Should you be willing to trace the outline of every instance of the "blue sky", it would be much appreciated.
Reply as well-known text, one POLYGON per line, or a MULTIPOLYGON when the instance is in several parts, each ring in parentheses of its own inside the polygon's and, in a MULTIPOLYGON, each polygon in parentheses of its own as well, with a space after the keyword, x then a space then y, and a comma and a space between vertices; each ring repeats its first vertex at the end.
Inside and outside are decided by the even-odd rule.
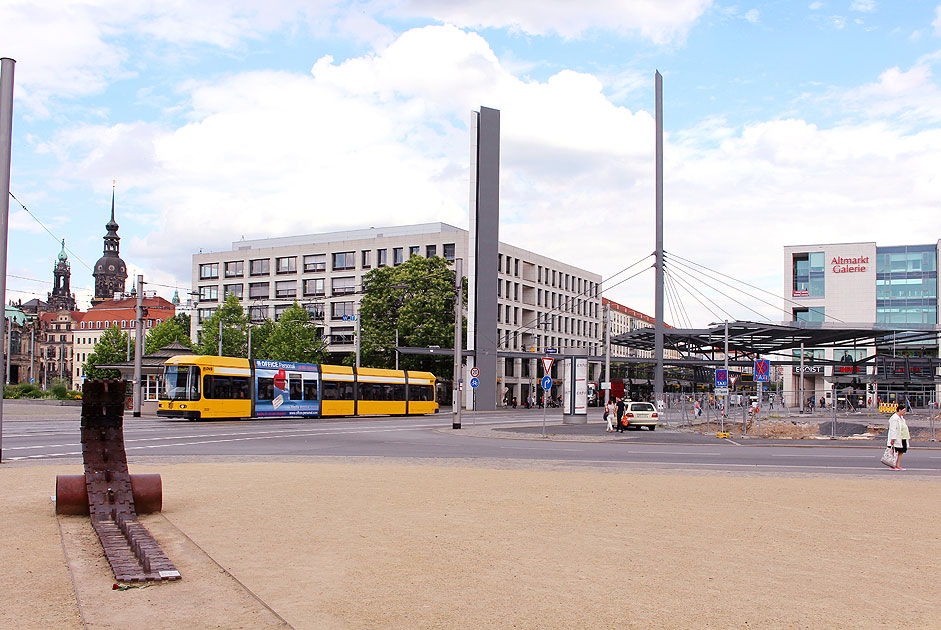
MULTIPOLYGON (((582 1, 423 0, 216 2, 34 2, 3 0, 0 55, 16 58, 12 192, 58 238, 66 237, 72 269, 72 288, 86 306, 93 284, 89 266, 99 258, 115 179, 123 259, 168 298, 174 286, 189 287, 192 253, 229 248, 233 240, 428 221, 467 225, 469 112, 482 105, 502 110, 501 240, 610 276, 653 250, 653 71, 664 75, 666 249, 780 294, 783 244, 876 241, 881 245, 938 241, 941 192, 941 92, 936 74, 941 60, 941 3, 934 1, 840 0, 725 3, 706 0, 582 1)), ((7 300, 46 296, 59 242, 11 200, 7 300)), ((609 298, 652 313, 652 272, 612 289, 609 298)), ((691 302, 692 324, 716 319, 691 302)), ((736 317, 755 317, 730 304, 736 317)))

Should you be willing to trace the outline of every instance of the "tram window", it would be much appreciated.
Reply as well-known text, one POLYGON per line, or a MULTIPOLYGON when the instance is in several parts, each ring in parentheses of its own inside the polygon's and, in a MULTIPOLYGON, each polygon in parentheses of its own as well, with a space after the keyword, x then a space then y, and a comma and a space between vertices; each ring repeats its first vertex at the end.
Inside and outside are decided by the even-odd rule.
POLYGON ((434 388, 430 385, 409 385, 409 400, 416 402, 434 402, 434 388))
POLYGON ((302 378, 300 374, 294 375, 290 375, 289 384, 290 400, 303 400, 303 395, 302 378))
POLYGON ((303 380, 303 394, 304 400, 316 401, 318 398, 318 389, 316 380, 303 380))
POLYGON ((360 382, 358 389, 358 399, 362 401, 369 401, 376 400, 376 384, 360 382))
POLYGON ((249 397, 249 382, 248 378, 231 376, 205 375, 204 380, 204 397, 208 399, 244 399, 249 397))
POLYGON ((274 382, 273 378, 265 378, 259 377, 257 380, 257 400, 262 401, 271 401, 274 397, 274 382))
POLYGON ((406 401, 406 384, 392 384, 392 395, 390 399, 397 401, 406 401))
POLYGON ((324 380, 322 386, 323 400, 353 400, 353 382, 345 382, 324 380))

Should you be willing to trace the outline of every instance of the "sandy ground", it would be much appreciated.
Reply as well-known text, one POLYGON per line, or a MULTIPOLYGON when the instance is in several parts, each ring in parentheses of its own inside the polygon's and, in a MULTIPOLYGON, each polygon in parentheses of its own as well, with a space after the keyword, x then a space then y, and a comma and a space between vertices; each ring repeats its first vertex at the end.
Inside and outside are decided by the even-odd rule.
POLYGON ((144 520, 183 573, 182 581, 126 591, 111 591, 112 578, 87 520, 77 517, 55 519, 50 501, 55 475, 81 472, 79 465, 0 466, 0 567, 0 628, 82 628, 68 562, 79 583, 79 598, 88 628, 276 628, 280 621, 252 593, 296 629, 357 628, 941 628, 941 487, 937 481, 877 469, 866 479, 646 472, 636 467, 589 470, 545 463, 395 462, 368 460, 188 463, 131 465, 132 472, 160 472, 164 479, 164 513, 144 520))

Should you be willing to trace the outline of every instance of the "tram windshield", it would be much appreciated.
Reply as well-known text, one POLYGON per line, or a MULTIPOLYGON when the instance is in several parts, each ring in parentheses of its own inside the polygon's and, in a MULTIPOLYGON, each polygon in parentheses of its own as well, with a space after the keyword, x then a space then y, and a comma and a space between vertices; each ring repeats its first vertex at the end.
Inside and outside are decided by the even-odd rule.
POLYGON ((171 365, 164 368, 164 388, 166 399, 173 401, 195 401, 200 399, 199 385, 200 381, 200 369, 195 366, 179 366, 171 365))

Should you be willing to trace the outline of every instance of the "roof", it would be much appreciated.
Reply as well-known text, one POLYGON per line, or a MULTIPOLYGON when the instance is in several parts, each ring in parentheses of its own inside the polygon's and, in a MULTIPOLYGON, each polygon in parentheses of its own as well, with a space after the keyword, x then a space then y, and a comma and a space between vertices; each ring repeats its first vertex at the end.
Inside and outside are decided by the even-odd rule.
MULTIPOLYGON (((142 357, 142 368, 151 368, 151 371, 162 368, 168 359, 175 356, 195 355, 195 352, 178 342, 174 342, 166 346, 151 354, 147 354, 142 357)), ((100 365, 96 367, 103 369, 134 370, 134 360, 114 364, 100 365)))
MULTIPOLYGON (((903 326, 880 324, 842 324, 796 322, 789 324, 774 324, 745 321, 728 323, 729 351, 750 354, 772 354, 798 348, 803 344, 809 348, 849 346, 863 342, 875 343, 887 339, 889 343, 893 336, 904 335, 906 341, 920 341, 938 338, 941 333, 941 326, 930 324, 910 324, 903 326)), ((716 351, 723 352, 725 347, 725 328, 723 324, 718 324, 711 328, 697 329, 668 328, 664 332, 664 346, 681 352, 701 354, 716 351)), ((643 328, 616 336, 611 339, 612 344, 653 351, 655 342, 654 328, 643 328)))

